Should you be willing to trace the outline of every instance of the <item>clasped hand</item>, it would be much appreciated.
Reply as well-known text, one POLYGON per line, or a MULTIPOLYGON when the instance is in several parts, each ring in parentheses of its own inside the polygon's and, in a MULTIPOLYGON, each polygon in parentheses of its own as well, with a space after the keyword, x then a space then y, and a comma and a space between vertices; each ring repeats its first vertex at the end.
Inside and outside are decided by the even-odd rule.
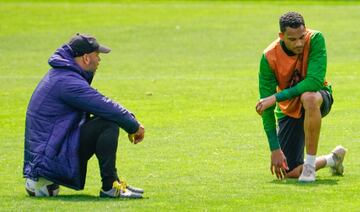
POLYGON ((275 95, 272 95, 270 96, 259 100, 255 107, 256 111, 259 115, 262 115, 263 112, 270 107, 276 103, 276 99, 275 95))
POLYGON ((145 131, 144 127, 141 123, 137 132, 136 132, 132 134, 128 134, 129 141, 132 143, 136 144, 140 142, 144 139, 144 135, 145 131))

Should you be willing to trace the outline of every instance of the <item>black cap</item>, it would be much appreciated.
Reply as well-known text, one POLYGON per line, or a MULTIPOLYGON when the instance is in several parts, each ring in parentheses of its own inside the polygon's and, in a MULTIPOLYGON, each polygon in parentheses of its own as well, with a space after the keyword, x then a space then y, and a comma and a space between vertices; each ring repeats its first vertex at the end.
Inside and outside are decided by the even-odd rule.
POLYGON ((111 49, 107 47, 101 45, 97 42, 96 38, 88 35, 77 33, 76 35, 71 38, 68 44, 71 48, 73 51, 73 56, 76 57, 93 52, 108 53, 112 50, 111 49))

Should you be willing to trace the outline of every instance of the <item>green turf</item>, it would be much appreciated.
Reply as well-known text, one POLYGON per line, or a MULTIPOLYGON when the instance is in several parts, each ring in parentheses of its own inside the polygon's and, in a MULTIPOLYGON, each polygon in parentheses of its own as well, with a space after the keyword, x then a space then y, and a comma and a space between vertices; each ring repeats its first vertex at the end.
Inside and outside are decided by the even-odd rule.
POLYGON ((360 7, 358 3, 320 2, 303 3, 237 2, 152 2, 94 3, 14 3, 7 1, 0 4, 0 211, 29 211, 38 210, 81 211, 117 210, 140 211, 234 210, 251 211, 352 211, 359 210, 360 189, 359 154, 360 100, 359 69, 360 65, 359 34, 360 7), (54 50, 66 41, 76 32, 84 32, 97 36, 98 40, 112 48, 111 54, 103 56, 100 67, 93 84, 99 91, 118 101, 136 114, 138 118, 146 127, 146 137, 143 143, 133 146, 126 140, 125 132, 121 132, 117 163, 119 172, 131 184, 146 189, 145 199, 135 201, 99 199, 100 178, 96 158, 90 161, 85 191, 74 191, 63 187, 58 198, 29 198, 26 194, 22 177, 24 118, 28 101, 36 85, 48 69, 47 60, 54 50), (257 78, 259 59, 264 48, 277 37, 279 15, 291 9, 302 13, 309 28, 321 30, 326 38, 328 50, 328 79, 333 85, 335 101, 331 114, 324 119, 318 154, 328 153, 338 143, 350 149, 345 160, 345 177, 331 177, 327 170, 318 171, 318 181, 312 184, 300 184, 293 180, 277 181, 269 172, 269 152, 260 117, 253 110, 258 97, 257 78))

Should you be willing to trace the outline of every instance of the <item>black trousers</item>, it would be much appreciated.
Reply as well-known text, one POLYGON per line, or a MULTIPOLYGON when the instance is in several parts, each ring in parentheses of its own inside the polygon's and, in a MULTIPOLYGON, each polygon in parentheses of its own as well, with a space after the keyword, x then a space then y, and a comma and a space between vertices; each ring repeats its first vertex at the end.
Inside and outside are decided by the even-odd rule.
POLYGON ((97 117, 91 119, 82 125, 80 133, 80 147, 79 151, 80 159, 80 167, 84 177, 86 176, 87 163, 90 158, 95 154, 98 160, 99 164, 103 190, 109 190, 112 186, 113 182, 118 179, 116 167, 116 154, 118 142, 119 132, 119 126, 114 122, 110 121, 97 117))

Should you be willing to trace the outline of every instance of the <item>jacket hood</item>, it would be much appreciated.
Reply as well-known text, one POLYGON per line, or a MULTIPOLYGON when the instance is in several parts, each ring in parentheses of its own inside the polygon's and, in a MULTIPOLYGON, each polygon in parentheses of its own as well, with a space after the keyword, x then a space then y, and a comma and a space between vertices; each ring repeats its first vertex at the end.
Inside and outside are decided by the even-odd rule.
POLYGON ((53 55, 49 58, 48 63, 49 65, 55 69, 64 69, 73 71, 78 73, 86 79, 89 84, 90 84, 93 78, 94 74, 93 72, 85 71, 76 63, 73 57, 73 52, 69 45, 66 44, 61 47, 57 49, 53 55))

